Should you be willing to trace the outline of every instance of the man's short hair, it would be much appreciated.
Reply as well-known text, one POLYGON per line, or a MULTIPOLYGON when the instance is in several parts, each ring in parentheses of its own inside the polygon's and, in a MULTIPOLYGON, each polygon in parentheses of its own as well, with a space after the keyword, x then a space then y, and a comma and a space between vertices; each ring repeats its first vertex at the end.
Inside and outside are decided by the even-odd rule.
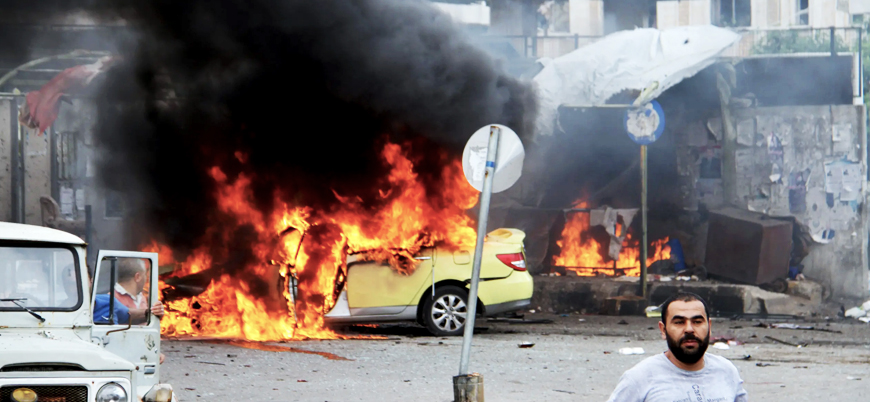
POLYGON ((118 263, 117 280, 119 282, 124 282, 133 278, 136 273, 144 273, 147 269, 143 260, 136 258, 121 258, 118 263))
POLYGON ((661 320, 663 324, 667 325, 667 311, 670 304, 675 301, 691 302, 692 301, 699 301, 703 304, 706 316, 709 321, 710 317, 710 313, 709 308, 705 300, 697 294, 689 292, 678 292, 669 298, 662 304, 661 313, 661 320))

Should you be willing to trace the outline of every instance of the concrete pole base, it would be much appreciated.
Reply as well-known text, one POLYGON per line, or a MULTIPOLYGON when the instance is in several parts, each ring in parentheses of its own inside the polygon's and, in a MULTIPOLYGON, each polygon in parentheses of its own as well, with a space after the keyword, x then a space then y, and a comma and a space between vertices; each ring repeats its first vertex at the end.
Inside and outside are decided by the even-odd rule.
POLYGON ((484 402, 484 383, 483 376, 478 373, 472 373, 472 374, 456 376, 453 377, 454 393, 454 402, 484 402))

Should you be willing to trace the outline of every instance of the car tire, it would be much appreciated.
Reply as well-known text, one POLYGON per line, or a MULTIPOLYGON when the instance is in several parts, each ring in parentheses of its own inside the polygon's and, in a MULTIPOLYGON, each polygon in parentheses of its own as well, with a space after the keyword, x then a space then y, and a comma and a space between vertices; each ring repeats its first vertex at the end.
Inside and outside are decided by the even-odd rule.
POLYGON ((435 298, 427 297, 422 316, 422 320, 429 332, 436 336, 453 336, 462 335, 464 330, 468 310, 467 306, 468 294, 467 290, 454 286, 444 286, 436 289, 435 298))

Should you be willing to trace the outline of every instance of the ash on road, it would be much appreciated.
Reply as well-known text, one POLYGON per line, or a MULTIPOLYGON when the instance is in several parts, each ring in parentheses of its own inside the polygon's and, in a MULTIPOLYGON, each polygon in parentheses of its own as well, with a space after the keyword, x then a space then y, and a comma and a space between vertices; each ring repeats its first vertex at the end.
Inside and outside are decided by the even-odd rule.
MULTIPOLYGON (((163 348, 168 358, 161 371, 162 380, 172 384, 180 401, 373 401, 452 401, 452 378, 458 370, 461 338, 430 337, 423 329, 410 325, 383 325, 377 328, 351 327, 345 330, 348 335, 380 335, 388 339, 311 341, 275 344, 277 351, 256 350, 218 342, 164 340, 163 348)), ((487 401, 606 401, 623 371, 645 358, 666 349, 657 329, 657 319, 638 317, 612 317, 579 315, 559 316, 536 314, 525 318, 550 319, 552 323, 526 324, 480 321, 471 356, 471 370, 484 374, 487 401), (645 355, 620 355, 619 348, 643 347, 645 355), (536 344, 530 348, 518 348, 524 341, 536 344)), ((743 343, 726 350, 708 349, 733 361, 739 369, 752 401, 869 400, 870 390, 870 327, 863 323, 823 322, 807 323, 823 331, 758 328, 759 321, 713 320, 713 336, 734 337, 743 343), (770 338, 806 347, 796 347, 776 342, 770 338)))

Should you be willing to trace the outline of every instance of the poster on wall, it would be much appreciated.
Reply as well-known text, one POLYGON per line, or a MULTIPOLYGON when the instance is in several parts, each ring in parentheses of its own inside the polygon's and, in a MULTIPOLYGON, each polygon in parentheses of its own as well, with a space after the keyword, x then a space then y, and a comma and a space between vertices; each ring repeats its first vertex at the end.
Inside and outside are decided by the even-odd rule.
POLYGON ((837 216, 836 211, 834 211, 827 206, 827 195, 823 190, 816 188, 809 190, 806 196, 806 203, 809 214, 809 218, 806 223, 810 230, 811 236, 816 243, 827 244, 836 237, 837 231, 832 223, 832 218, 837 216))
POLYGON ((781 182, 782 176, 782 171, 784 155, 782 140, 775 134, 771 133, 768 139, 768 154, 771 165, 770 181, 778 183, 781 182))
POLYGON ((859 197, 864 180, 861 165, 850 161, 839 160, 832 162, 828 162, 824 164, 825 176, 825 192, 829 194, 835 199, 845 202, 859 201, 859 197))
POLYGON ((789 174, 788 182, 789 198, 789 211, 792 213, 802 213, 806 211, 806 199, 807 183, 811 174, 811 169, 808 168, 803 170, 795 172, 794 171, 789 174))
POLYGON ((721 159, 721 146, 714 146, 712 147, 700 147, 699 150, 700 153, 698 162, 699 166, 699 179, 721 179, 721 168, 722 164, 721 159))
POLYGON ((74 202, 74 189, 66 187, 62 187, 60 190, 60 204, 61 214, 68 217, 72 216, 73 212, 74 202))

